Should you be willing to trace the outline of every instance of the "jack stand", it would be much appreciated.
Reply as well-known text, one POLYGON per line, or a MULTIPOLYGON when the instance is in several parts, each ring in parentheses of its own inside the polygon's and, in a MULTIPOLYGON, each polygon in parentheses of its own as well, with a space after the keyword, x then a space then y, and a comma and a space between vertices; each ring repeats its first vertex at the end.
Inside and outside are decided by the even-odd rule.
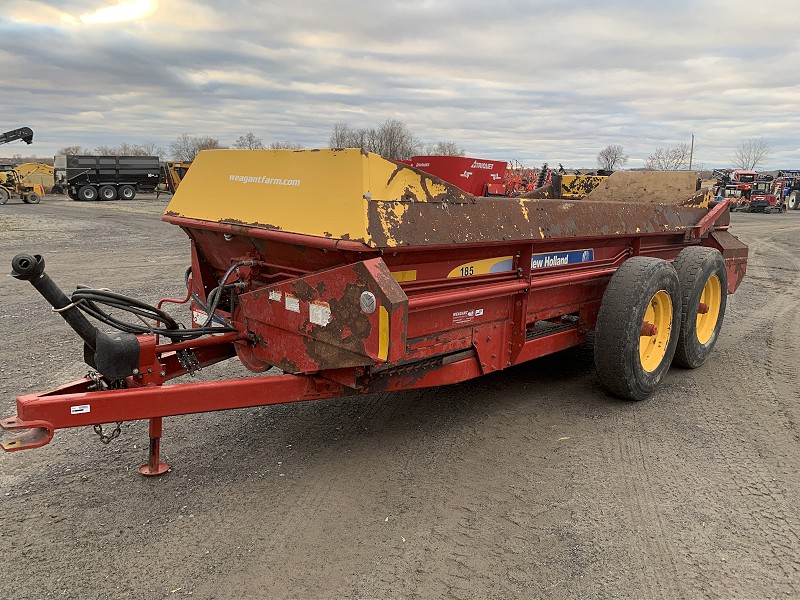
POLYGON ((159 457, 160 451, 160 441, 162 433, 162 417, 156 417, 149 420, 149 433, 150 439, 149 444, 148 463, 139 467, 140 474, 147 476, 157 476, 166 473, 170 468, 168 464, 161 462, 159 457))

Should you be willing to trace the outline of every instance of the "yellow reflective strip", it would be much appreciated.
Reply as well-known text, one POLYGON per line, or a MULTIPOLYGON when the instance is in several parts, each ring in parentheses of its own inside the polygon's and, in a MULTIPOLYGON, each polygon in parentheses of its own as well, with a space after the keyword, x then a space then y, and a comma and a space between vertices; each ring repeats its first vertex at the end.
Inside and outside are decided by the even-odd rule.
POLYGON ((417 277, 417 270, 408 270, 404 271, 393 271, 392 274, 396 281, 399 282, 416 281, 417 277))
POLYGON ((385 361, 388 357, 389 335, 389 317, 388 312, 384 306, 379 306, 379 339, 378 358, 385 361))
MULTIPOLYGON (((464 277, 476 275, 481 275, 489 273, 494 266, 506 261, 512 261, 512 256, 505 256, 474 261, 460 265, 452 270, 447 277, 450 278, 464 277)), ((507 270, 512 270, 512 262, 507 270)))

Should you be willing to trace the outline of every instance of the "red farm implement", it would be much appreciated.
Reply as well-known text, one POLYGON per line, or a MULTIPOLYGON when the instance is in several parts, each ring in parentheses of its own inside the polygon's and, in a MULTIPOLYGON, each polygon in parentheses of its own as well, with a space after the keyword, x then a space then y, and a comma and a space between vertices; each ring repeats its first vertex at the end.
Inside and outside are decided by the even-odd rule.
POLYGON ((710 355, 723 321, 727 294, 734 292, 744 276, 748 249, 728 231, 728 203, 708 205, 708 196, 691 185, 671 203, 592 201, 591 194, 579 202, 561 200, 552 184, 538 191, 539 198, 488 198, 475 196, 421 170, 357 150, 201 152, 170 204, 163 219, 184 229, 191 242, 191 270, 187 286, 193 327, 186 329, 160 309, 107 291, 79 288, 69 298, 47 277, 41 256, 19 255, 13 261, 13 276, 31 282, 81 336, 92 375, 50 391, 17 398, 17 415, 0 422, 5 429, 22 431, 2 446, 10 452, 49 444, 56 429, 143 419, 150 421, 150 453, 140 472, 153 476, 168 469, 159 457, 162 418, 185 414, 457 383, 580 344, 595 330, 595 358, 600 381, 616 395, 640 401, 653 392, 672 363, 696 368, 710 355), (278 366, 283 374, 210 382, 163 385, 179 376, 235 356, 254 373, 278 366), (148 322, 127 323, 105 308, 129 310, 148 322), (101 332, 86 317, 118 330, 112 334, 101 332))

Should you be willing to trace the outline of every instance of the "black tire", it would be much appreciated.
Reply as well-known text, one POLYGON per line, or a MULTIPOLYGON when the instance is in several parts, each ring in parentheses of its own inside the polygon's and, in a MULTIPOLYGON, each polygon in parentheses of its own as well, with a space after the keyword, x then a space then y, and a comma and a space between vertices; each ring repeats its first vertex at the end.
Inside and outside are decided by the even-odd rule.
POLYGON ((118 193, 118 197, 122 200, 130 200, 134 199, 136 194, 136 190, 133 186, 127 185, 123 185, 119 187, 118 193))
POLYGON ((31 192, 21 197, 23 202, 27 204, 38 204, 41 199, 39 195, 33 192, 31 192))
POLYGON ((93 201, 98 199, 98 193, 97 189, 93 186, 89 185, 85 185, 80 188, 77 193, 79 199, 83 201, 93 201))
POLYGON ((681 323, 674 364, 688 368, 696 368, 702 365, 712 352, 723 323, 727 300, 727 272, 722 254, 714 248, 702 247, 687 247, 680 252, 673 263, 679 279, 681 288, 681 323), (700 305, 705 290, 706 296, 705 303, 709 310, 701 314, 700 305), (717 285, 711 280, 717 277, 717 285), (712 289, 718 285, 718 290, 712 289))
POLYGON ((111 201, 117 199, 117 191, 115 187, 111 185, 104 185, 99 188, 98 196, 100 200, 107 201, 111 201))
POLYGON ((595 332, 595 363, 599 379, 611 392, 623 398, 637 401, 647 398, 657 387, 670 366, 678 340, 680 321, 680 286, 676 272, 670 263, 660 259, 649 257, 634 257, 629 259, 614 273, 603 295, 595 332), (652 306, 663 312, 664 318, 660 321, 667 326, 649 337, 642 336, 646 313, 652 306), (654 343, 655 353, 649 348, 650 340, 654 343))
POLYGON ((786 201, 786 204, 789 210, 796 210, 800 209, 800 194, 796 191, 792 191, 789 195, 786 201))
POLYGON ((1 187, 0 188, 0 205, 3 205, 7 203, 10 197, 10 193, 5 188, 1 187))
POLYGON ((71 192, 73 191, 67 191, 67 195, 73 200, 75 201, 79 201, 81 199, 76 195, 78 194, 71 192))
POLYGON ((50 194, 56 195, 57 194, 59 195, 64 193, 64 190, 61 185, 57 184, 56 184, 50 189, 50 194))

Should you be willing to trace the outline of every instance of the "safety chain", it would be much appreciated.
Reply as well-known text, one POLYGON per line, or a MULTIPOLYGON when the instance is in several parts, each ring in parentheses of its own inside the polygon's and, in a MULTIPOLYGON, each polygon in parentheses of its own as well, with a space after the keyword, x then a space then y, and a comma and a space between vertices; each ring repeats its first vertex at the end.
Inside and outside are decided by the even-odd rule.
POLYGON ((121 433, 121 426, 123 422, 116 422, 116 427, 109 434, 105 434, 101 424, 97 424, 93 425, 93 429, 96 434, 100 437, 100 441, 104 444, 109 444, 113 440, 118 437, 121 433))

